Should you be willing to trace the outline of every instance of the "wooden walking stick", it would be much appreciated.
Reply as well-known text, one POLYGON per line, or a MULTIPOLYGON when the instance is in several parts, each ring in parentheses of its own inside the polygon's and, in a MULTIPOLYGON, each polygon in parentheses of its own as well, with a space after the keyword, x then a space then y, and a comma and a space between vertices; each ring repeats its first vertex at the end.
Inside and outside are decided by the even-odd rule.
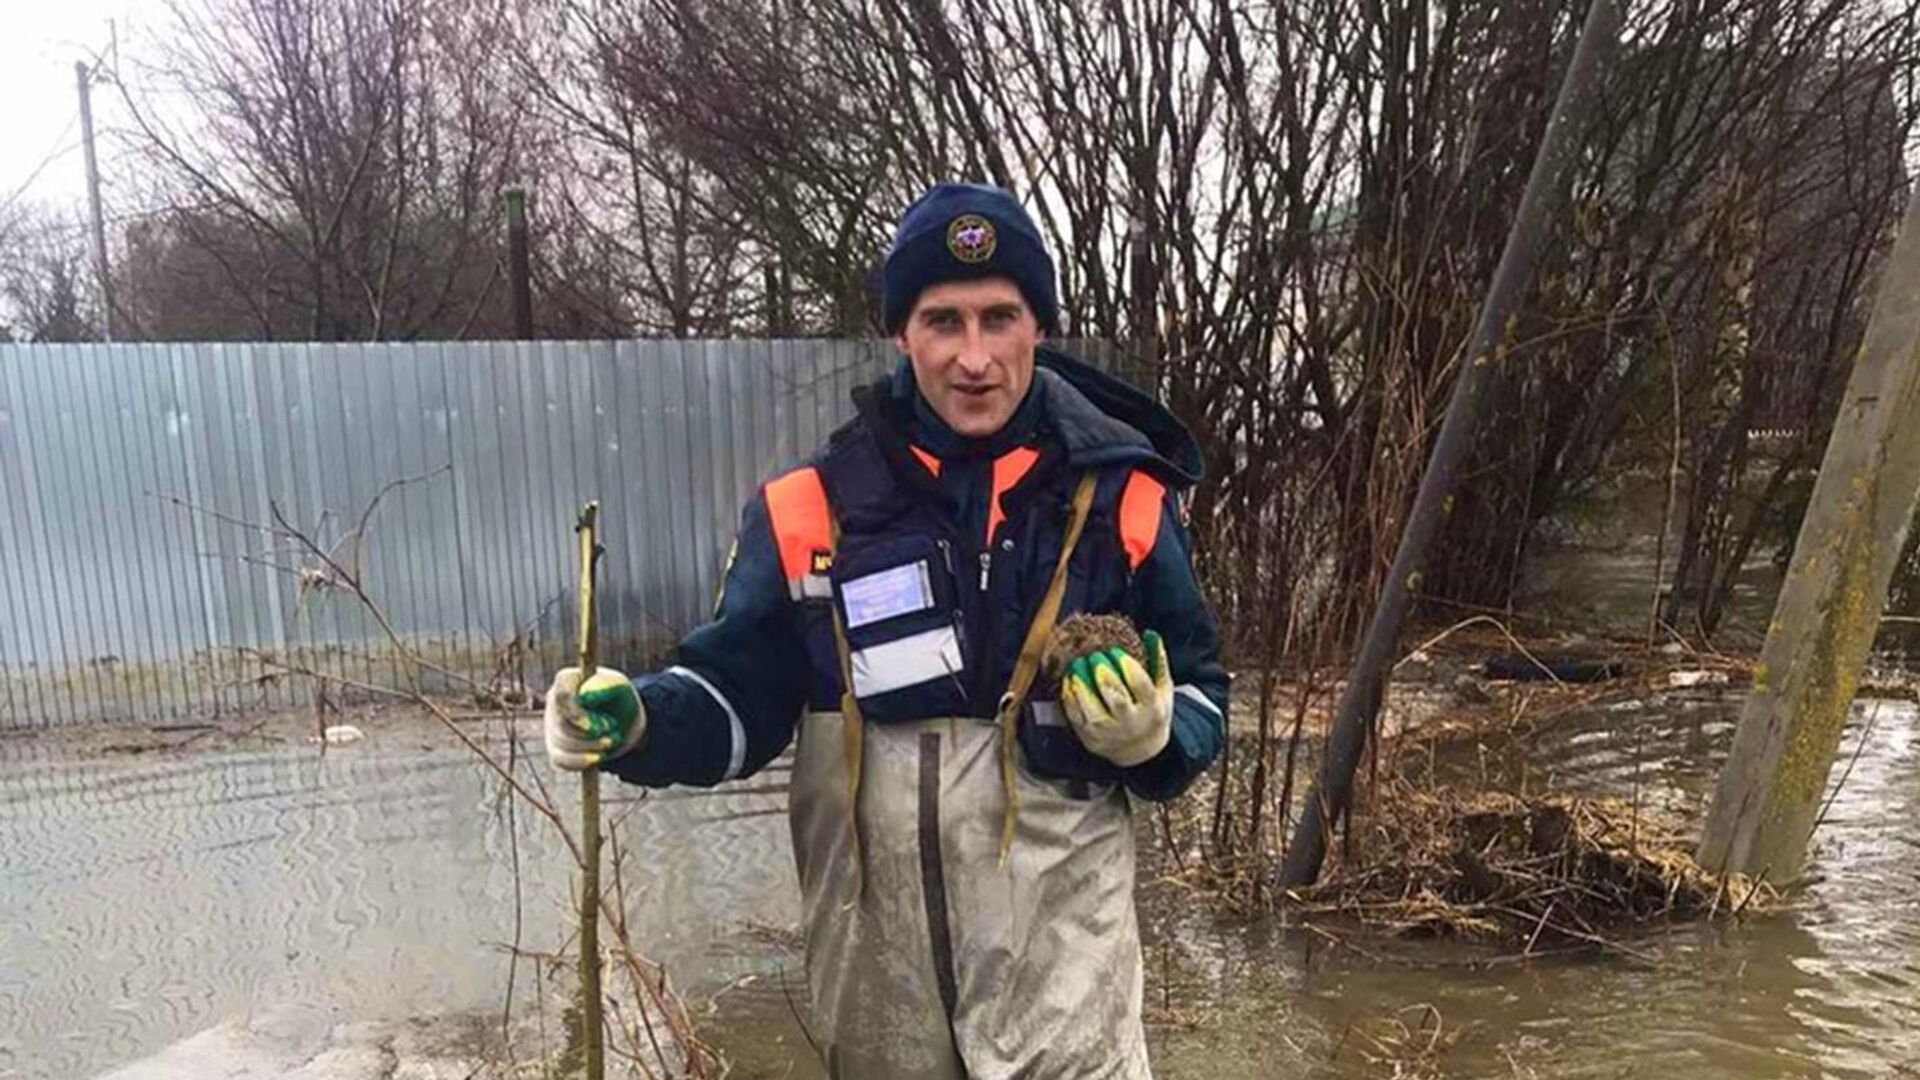
MULTIPOLYGON (((590 767, 581 772, 581 808, 583 865, 579 913, 581 1036, 587 1080, 604 1080, 604 1060, 601 981, 601 959, 598 947, 601 836, 598 768, 590 767)), ((602 550, 597 540, 598 501, 584 503, 575 524, 580 569, 578 601, 579 619, 577 642, 580 687, 594 674, 597 664, 597 632, 594 614, 594 574, 602 550)))

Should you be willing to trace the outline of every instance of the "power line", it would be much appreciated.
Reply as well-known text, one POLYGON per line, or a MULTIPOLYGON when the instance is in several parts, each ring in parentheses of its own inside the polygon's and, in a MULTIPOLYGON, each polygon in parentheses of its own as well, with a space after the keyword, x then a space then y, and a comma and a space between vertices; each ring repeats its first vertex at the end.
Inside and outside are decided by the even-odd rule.
MULTIPOLYGON (((214 209, 225 204, 218 200, 205 200, 200 202, 173 203, 147 208, 112 212, 105 215, 103 221, 108 225, 115 225, 177 213, 186 213, 214 209)), ((90 223, 84 220, 46 221, 37 223, 35 227, 39 232, 49 234, 67 234, 84 233, 90 231, 90 223)))
POLYGON ((0 217, 12 210, 14 206, 45 170, 55 161, 78 148, 80 144, 78 141, 62 145, 79 122, 77 111, 69 120, 65 128, 53 142, 53 146, 34 168, 25 181, 20 184, 7 198, 4 203, 0 203, 0 217))

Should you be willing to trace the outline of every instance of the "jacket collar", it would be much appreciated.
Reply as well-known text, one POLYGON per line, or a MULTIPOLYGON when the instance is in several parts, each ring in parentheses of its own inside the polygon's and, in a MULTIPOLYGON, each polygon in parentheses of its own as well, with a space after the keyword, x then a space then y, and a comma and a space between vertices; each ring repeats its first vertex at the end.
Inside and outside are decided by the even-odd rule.
MULTIPOLYGON (((1033 409, 1033 435, 1044 448, 1056 448, 1068 467, 1079 469, 1122 466, 1140 468, 1171 487, 1186 488, 1201 480, 1204 470, 1199 444, 1178 418, 1151 397, 1053 347, 1043 346, 1038 352, 1034 385, 1020 410, 1033 409)), ((911 454, 907 433, 913 429, 913 403, 918 391, 904 357, 892 373, 852 394, 859 420, 836 433, 836 441, 862 427, 870 434, 887 464, 907 485, 936 491, 926 471, 911 454)))

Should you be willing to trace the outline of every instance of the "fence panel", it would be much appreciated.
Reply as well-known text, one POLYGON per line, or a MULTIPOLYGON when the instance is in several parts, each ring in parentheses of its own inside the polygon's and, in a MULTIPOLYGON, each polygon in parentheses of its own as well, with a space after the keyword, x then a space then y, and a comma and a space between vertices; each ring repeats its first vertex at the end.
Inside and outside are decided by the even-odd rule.
POLYGON ((345 593, 327 561, 356 570, 385 617, 412 647, 438 662, 527 693, 564 646, 572 587, 570 510, 589 497, 606 506, 603 633, 610 663, 650 660, 709 611, 741 505, 762 480, 796 461, 852 413, 847 391, 886 368, 885 343, 800 341, 513 343, 0 345, 0 728, 310 705, 315 683, 285 674, 290 666, 378 684, 397 677, 396 663, 379 624, 345 593), (317 547, 311 552, 270 532, 276 514, 317 547))

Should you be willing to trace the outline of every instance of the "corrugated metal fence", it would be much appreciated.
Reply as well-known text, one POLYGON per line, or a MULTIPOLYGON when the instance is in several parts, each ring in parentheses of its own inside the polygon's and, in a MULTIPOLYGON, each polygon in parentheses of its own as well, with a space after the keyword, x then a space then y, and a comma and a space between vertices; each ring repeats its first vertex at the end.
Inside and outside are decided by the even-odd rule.
POLYGON ((391 345, 237 344, 85 346, 0 345, 0 729, 39 726, 106 716, 146 716, 308 704, 314 681, 286 675, 286 667, 318 669, 352 681, 388 685, 396 675, 383 631, 354 599, 328 584, 321 560, 265 527, 279 517, 349 566, 362 513, 379 498, 358 550, 363 581, 396 632, 434 663, 515 689, 538 679, 564 634, 574 580, 569 526, 582 499, 604 501, 603 633, 610 662, 655 654, 708 611, 741 505, 759 482, 807 453, 850 413, 849 392, 888 363, 883 342, 620 342, 391 345))

